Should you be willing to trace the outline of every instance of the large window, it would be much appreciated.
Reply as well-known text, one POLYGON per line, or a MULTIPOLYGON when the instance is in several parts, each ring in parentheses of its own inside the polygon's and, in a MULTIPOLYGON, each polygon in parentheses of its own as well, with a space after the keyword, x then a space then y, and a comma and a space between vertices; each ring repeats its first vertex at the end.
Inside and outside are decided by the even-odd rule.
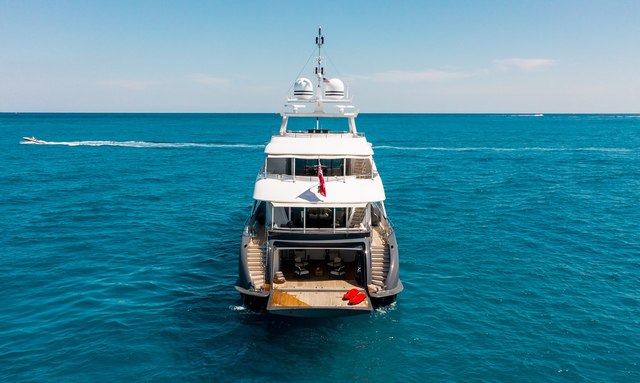
MULTIPOLYGON (((297 176, 315 176, 318 172, 318 159, 295 159, 295 172, 297 176)), ((322 159, 320 162, 324 176, 342 176, 343 174, 344 159, 322 159)))
POLYGON ((291 175, 291 158, 267 158, 267 173, 272 174, 276 174, 291 175))
POLYGON ((274 208, 273 222, 276 227, 299 228, 333 228, 335 222, 335 228, 345 228, 347 222, 348 208, 302 208, 292 207, 293 208, 280 207, 274 208))

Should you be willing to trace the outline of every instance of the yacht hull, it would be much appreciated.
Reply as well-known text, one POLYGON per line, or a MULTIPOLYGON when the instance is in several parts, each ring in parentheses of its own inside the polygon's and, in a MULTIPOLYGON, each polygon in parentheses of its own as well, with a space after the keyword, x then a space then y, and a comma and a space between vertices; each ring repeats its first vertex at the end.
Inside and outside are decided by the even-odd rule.
POLYGON ((272 310, 267 310, 268 313, 282 316, 304 318, 326 318, 346 316, 352 316, 371 313, 373 310, 372 308, 364 309, 363 308, 353 309, 320 308, 310 308, 306 309, 296 308, 284 308, 282 309, 272 310))
POLYGON ((269 297, 260 297, 243 294, 241 296, 243 306, 252 311, 259 313, 267 313, 280 316, 284 316, 304 318, 322 318, 335 317, 352 316, 364 314, 369 314, 376 309, 388 306, 396 301, 396 295, 380 298, 371 298, 371 307, 347 309, 343 308, 323 308, 319 307, 303 308, 296 308, 292 307, 273 309, 275 308, 268 309, 269 297))

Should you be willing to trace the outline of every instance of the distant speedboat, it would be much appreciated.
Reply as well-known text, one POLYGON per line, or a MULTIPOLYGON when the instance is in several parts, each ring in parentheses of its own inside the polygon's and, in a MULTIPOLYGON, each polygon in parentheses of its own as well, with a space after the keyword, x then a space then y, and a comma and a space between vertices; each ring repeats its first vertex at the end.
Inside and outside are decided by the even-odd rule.
POLYGON ((46 141, 38 139, 32 136, 33 137, 23 137, 23 139, 27 142, 25 143, 41 144, 45 144, 46 142, 46 141))

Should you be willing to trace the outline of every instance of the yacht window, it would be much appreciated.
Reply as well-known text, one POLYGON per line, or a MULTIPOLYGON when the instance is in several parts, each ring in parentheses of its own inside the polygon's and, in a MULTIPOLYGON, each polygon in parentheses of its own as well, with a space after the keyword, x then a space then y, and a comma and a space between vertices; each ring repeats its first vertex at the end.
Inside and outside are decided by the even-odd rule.
POLYGON ((307 208, 306 210, 307 214, 306 219, 306 228, 329 228, 333 227, 333 208, 307 208))
POLYGON ((349 215, 353 209, 349 208, 335 207, 317 207, 319 208, 311 207, 306 208, 292 207, 274 207, 273 212, 273 222, 276 227, 299 228, 314 228, 318 229, 335 228, 346 228, 349 219, 349 215))
POLYGON ((280 207, 275 207, 273 213, 273 222, 275 226, 286 226, 289 221, 288 212, 288 208, 280 207))
POLYGON ((303 228, 304 226, 304 208, 291 208, 291 219, 289 224, 288 222, 288 226, 296 228, 303 228))
POLYGON ((370 159, 366 158, 352 158, 347 161, 347 175, 357 176, 359 178, 368 178, 371 176, 372 168, 370 159))
POLYGON ((267 173, 276 174, 291 175, 291 158, 267 158, 267 173))
MULTIPOLYGON (((295 159, 295 170, 296 176, 316 176, 318 172, 317 165, 318 167, 318 160, 314 159, 295 159)), ((343 176, 343 167, 344 159, 322 159, 320 162, 324 176, 343 176)))
POLYGON ((346 227, 346 219, 347 215, 346 208, 335 208, 335 224, 336 228, 342 228, 346 227))

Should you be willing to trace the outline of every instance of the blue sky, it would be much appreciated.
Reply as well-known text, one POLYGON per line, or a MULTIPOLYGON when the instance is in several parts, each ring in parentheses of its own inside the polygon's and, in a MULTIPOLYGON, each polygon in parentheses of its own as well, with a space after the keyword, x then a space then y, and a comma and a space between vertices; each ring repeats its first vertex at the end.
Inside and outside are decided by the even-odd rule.
MULTIPOLYGON (((286 0, 258 1, 0 1, 0 111, 123 112, 279 112, 290 87, 312 53, 318 25, 324 29, 328 76, 344 79, 361 112, 476 113, 639 113, 640 105, 640 1, 545 0, 529 1, 290 1, 286 0)), ((310 63, 301 75, 309 77, 313 68, 310 63)))

